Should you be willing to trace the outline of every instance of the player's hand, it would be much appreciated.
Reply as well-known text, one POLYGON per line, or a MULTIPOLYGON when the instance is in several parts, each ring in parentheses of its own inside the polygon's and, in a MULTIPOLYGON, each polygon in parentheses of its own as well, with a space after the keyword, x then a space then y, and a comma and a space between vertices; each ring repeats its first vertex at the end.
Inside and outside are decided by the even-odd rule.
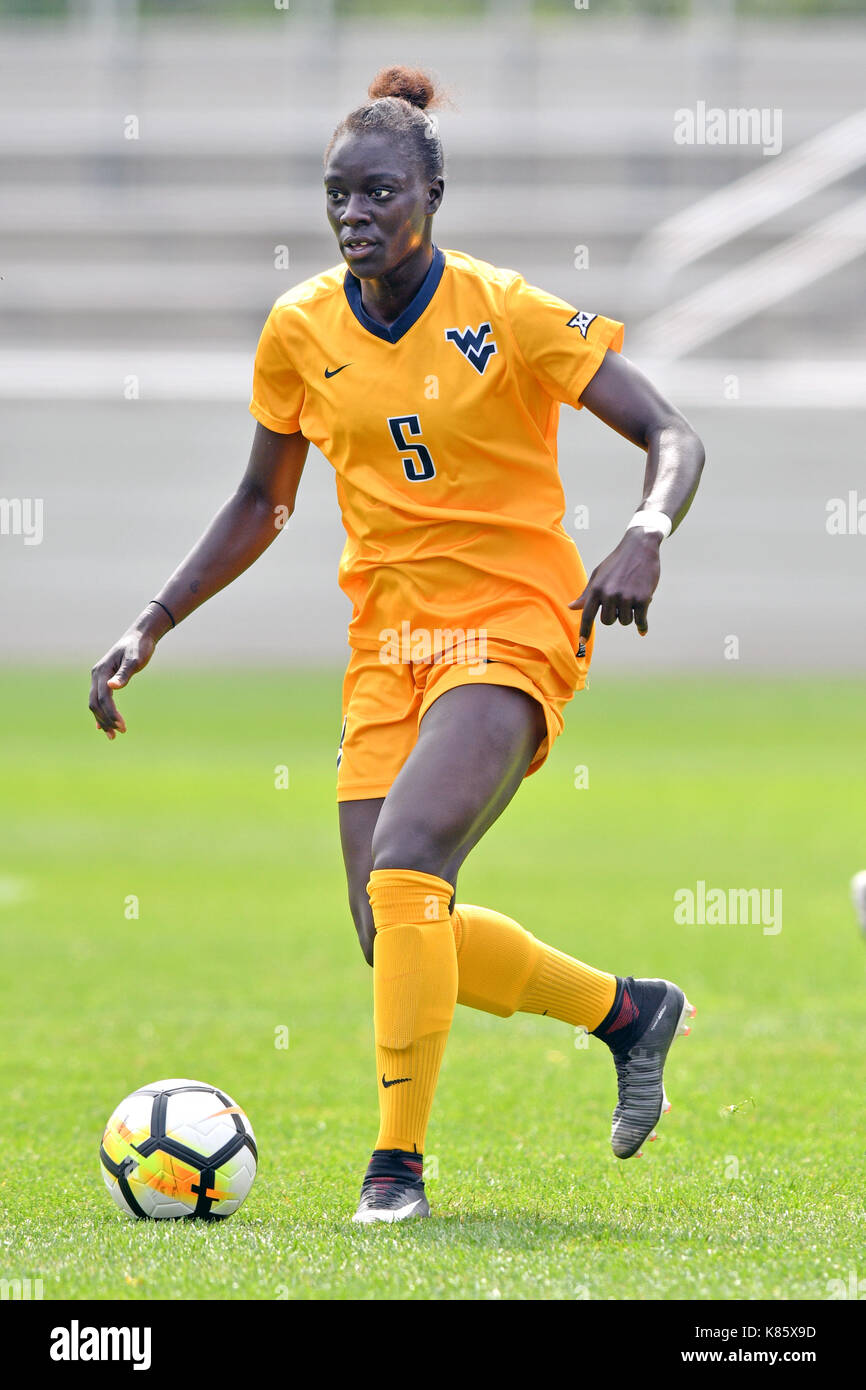
POLYGON ((660 535, 648 534, 639 528, 630 528, 619 544, 593 571, 583 592, 569 607, 583 610, 580 631, 580 641, 588 641, 597 613, 605 626, 618 622, 627 626, 634 621, 640 635, 646 635, 648 628, 647 611, 660 577, 660 535))
POLYGON ((132 628, 115 644, 92 669, 92 676, 89 705, 98 726, 110 740, 114 739, 117 732, 126 733, 126 725, 114 701, 113 692, 126 686, 133 675, 142 670, 148 663, 156 646, 157 637, 150 632, 132 628))

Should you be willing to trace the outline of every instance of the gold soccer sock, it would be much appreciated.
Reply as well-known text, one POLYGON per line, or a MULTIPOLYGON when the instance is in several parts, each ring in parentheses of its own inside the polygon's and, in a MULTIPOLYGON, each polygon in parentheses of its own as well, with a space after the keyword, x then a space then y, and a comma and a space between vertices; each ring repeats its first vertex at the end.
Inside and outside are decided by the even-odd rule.
POLYGON ((513 920, 491 909, 462 904, 456 906, 451 918, 457 952, 459 978, 458 1003, 505 1017, 517 1011, 548 1015, 575 1026, 584 1025, 590 1032, 599 1026, 612 1007, 616 993, 616 977, 585 964, 541 942, 513 920))
POLYGON ((410 870, 372 870, 367 888, 376 928, 374 947, 374 1016, 380 1115, 380 1128, 375 1148, 422 1153, 426 1129, 457 996, 457 954, 448 908, 454 887, 436 876, 410 870))

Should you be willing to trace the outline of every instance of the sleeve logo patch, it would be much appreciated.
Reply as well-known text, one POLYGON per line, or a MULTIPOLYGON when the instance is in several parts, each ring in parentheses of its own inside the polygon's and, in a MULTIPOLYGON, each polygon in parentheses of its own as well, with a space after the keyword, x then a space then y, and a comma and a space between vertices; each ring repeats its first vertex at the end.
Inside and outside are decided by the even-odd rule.
POLYGON ((591 324, 598 316, 594 313, 589 313, 585 311, 578 311, 568 322, 566 326, 578 329, 585 340, 586 338, 588 329, 591 324))

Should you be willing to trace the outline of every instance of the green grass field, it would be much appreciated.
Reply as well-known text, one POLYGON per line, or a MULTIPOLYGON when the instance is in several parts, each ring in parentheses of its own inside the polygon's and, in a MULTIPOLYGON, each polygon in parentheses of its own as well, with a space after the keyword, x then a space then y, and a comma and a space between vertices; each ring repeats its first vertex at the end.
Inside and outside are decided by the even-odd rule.
POLYGON ((339 708, 339 675, 169 673, 155 664, 121 698, 131 733, 110 745, 89 722, 86 674, 7 673, 0 684, 4 818, 0 858, 4 1068, 0 1181, 1 1277, 42 1279, 45 1298, 827 1299, 830 1281, 864 1275, 862 1040, 866 1023, 866 953, 847 895, 850 874, 866 864, 866 800, 862 766, 862 684, 671 680, 646 684, 596 678, 570 708, 565 736, 464 867, 457 897, 503 909, 541 937, 614 972, 673 976, 699 1007, 694 1033, 672 1050, 667 1087, 675 1106, 643 1158, 619 1163, 607 1145, 616 1082, 607 1050, 594 1039, 580 1048, 567 1025, 525 1014, 506 1020, 458 1009, 428 1138, 434 1219, 396 1228, 355 1229, 349 1222, 376 1127, 370 972, 357 949, 345 899, 333 787, 339 708), (153 1078, 193 1075, 224 1087, 249 1111, 260 1147, 259 1177, 244 1208, 224 1224, 135 1223, 123 1217, 104 1190, 96 1153, 104 1121, 122 1096, 153 1078), (700 880, 712 887, 782 888, 783 930, 767 935, 760 925, 677 925, 673 893, 700 880), (278 764, 289 766, 289 789, 274 788, 278 764), (589 788, 575 788, 575 765, 588 766, 589 788), (291 1030, 288 1050, 274 1046, 282 1026, 291 1030), (130 895, 138 897, 138 919, 125 916, 130 895))

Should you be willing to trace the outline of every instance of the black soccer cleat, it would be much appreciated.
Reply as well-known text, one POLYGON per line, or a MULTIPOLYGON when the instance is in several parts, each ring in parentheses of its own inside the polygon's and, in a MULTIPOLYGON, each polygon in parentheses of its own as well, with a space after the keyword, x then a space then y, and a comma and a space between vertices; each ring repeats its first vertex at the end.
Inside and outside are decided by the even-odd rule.
POLYGON ((362 1185, 359 1203, 352 1221, 359 1224, 388 1223, 431 1216, 423 1181, 423 1155, 410 1154, 400 1150, 375 1150, 372 1156, 362 1185))
POLYGON ((596 1033, 611 1049, 618 1078, 618 1102, 612 1116, 611 1143, 614 1154, 622 1160, 640 1154, 643 1142, 656 1139, 655 1127, 661 1116, 671 1108, 664 1089, 663 1072, 667 1054, 675 1037, 690 1033, 689 1021, 697 1013, 681 989, 667 980, 628 978, 624 981, 614 1009, 596 1033))

